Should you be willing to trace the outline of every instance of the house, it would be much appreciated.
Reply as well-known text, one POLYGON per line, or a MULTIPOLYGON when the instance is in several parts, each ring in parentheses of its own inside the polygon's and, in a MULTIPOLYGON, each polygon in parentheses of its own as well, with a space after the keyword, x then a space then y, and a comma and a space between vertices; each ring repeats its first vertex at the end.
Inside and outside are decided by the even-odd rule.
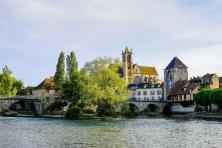
POLYGON ((58 86, 54 83, 54 78, 52 77, 48 78, 47 78, 43 81, 36 87, 35 86, 32 90, 32 97, 37 99, 41 101, 43 109, 44 110, 45 110, 51 105, 56 102, 62 101, 61 100, 62 96, 62 92, 58 86))
POLYGON ((219 88, 219 76, 218 78, 217 74, 213 73, 213 74, 206 73, 208 74, 205 74, 202 78, 201 85, 205 88, 214 89, 219 88))
POLYGON ((200 84, 200 87, 203 88, 211 89, 215 89, 220 87, 220 78, 215 73, 211 74, 208 73, 201 77, 192 77, 190 80, 191 83, 196 83, 200 84))
POLYGON ((184 80, 185 81, 180 81, 176 82, 170 90, 168 96, 168 100, 172 102, 177 101, 175 102, 180 101, 192 101, 194 100, 194 96, 198 93, 200 85, 197 83, 190 83, 190 81, 184 80))
POLYGON ((162 86, 159 84, 142 83, 138 84, 131 84, 127 87, 131 90, 131 96, 129 98, 130 101, 142 101, 140 102, 147 101, 162 101, 163 99, 163 95, 162 86))
POLYGON ((18 92, 17 97, 22 96, 24 96, 35 99, 38 99, 41 103, 43 110, 47 110, 51 105, 57 102, 61 102, 62 100, 62 92, 60 88, 54 83, 54 78, 52 77, 48 78, 47 78, 41 82, 38 86, 34 87, 30 87, 30 86, 25 88, 18 92))
POLYGON ((161 83, 160 79, 159 81, 159 76, 155 67, 147 66, 141 66, 137 64, 133 63, 133 56, 132 49, 130 50, 126 47, 125 51, 122 51, 122 66, 120 72, 121 70, 122 74, 127 82, 127 84, 131 84, 148 83, 153 83, 153 84, 157 83, 161 83))

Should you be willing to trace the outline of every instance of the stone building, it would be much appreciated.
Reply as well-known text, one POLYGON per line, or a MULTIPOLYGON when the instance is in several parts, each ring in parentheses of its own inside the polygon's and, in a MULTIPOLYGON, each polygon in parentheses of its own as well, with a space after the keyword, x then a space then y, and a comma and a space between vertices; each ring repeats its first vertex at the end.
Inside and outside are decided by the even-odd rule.
POLYGON ((201 77, 192 77, 190 80, 191 83, 196 83, 200 84, 200 87, 203 88, 211 89, 215 89, 220 87, 220 78, 215 73, 211 74, 208 73, 201 77))
POLYGON ((62 96, 62 92, 59 88, 54 82, 54 78, 52 77, 48 78, 47 78, 37 86, 38 87, 33 88, 32 93, 33 98, 35 98, 41 101, 43 109, 44 110, 45 110, 51 105, 56 102, 62 101, 61 100, 62 96))
POLYGON ((130 50, 126 47, 125 51, 122 51, 122 69, 123 75, 127 82, 127 84, 131 84, 148 83, 161 83, 161 80, 160 82, 159 77, 157 71, 155 67, 143 66, 139 66, 138 64, 134 64, 133 61, 133 56, 132 49, 130 50))
POLYGON ((207 73, 209 74, 205 74, 202 79, 201 84, 204 88, 214 89, 219 88, 219 78, 216 73, 211 74, 207 73))
POLYGON ((193 100, 196 93, 197 94, 199 90, 199 80, 196 80, 192 82, 188 80, 188 67, 183 63, 176 57, 173 58, 173 59, 164 70, 164 96, 166 100, 167 100, 171 107, 171 112, 174 113, 183 113, 194 112, 195 110, 195 105, 193 100))
POLYGON ((189 80, 188 79, 188 67, 182 62, 181 61, 179 58, 175 57, 173 59, 168 65, 165 69, 164 72, 164 93, 165 99, 166 99, 168 95, 170 90, 174 84, 175 83, 179 81, 189 80))
POLYGON ((48 108, 49 107, 56 102, 61 102, 62 98, 62 92, 58 86, 54 83, 54 78, 52 77, 48 78, 47 78, 41 82, 38 86, 34 87, 28 87, 24 89, 19 92, 17 97, 24 96, 39 100, 41 103, 43 110, 47 110, 48 108))

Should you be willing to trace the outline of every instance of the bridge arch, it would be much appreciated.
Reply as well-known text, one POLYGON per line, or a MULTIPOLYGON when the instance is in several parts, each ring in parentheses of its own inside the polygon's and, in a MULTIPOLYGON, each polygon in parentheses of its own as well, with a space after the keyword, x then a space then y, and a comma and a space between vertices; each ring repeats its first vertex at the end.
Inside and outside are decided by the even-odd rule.
POLYGON ((16 112, 20 113, 24 114, 22 113, 35 114, 33 115, 38 116, 42 114, 42 108, 41 104, 38 100, 34 99, 26 99, 22 98, 18 98, 16 99, 8 105, 8 110, 16 111, 16 112))
POLYGON ((158 105, 154 104, 148 104, 147 107, 148 112, 160 112, 160 107, 158 105))
POLYGON ((9 107, 10 110, 16 111, 20 111, 25 109, 25 103, 24 105, 23 101, 19 101, 12 103, 9 107))
POLYGON ((132 112, 139 112, 140 110, 139 106, 137 106, 137 105, 133 103, 129 103, 129 111, 132 112))

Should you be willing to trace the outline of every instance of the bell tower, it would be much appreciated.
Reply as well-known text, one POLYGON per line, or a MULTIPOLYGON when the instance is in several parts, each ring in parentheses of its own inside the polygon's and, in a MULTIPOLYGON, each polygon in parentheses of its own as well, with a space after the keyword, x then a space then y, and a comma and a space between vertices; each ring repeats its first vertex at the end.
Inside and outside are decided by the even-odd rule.
POLYGON ((173 59, 164 70, 164 99, 167 99, 168 94, 173 85, 177 82, 180 81, 188 80, 188 67, 182 62, 181 61, 181 60, 176 57, 173 58, 173 59))
POLYGON ((133 61, 132 56, 133 52, 132 54, 132 49, 130 49, 130 52, 127 46, 123 52, 122 50, 122 65, 124 77, 127 83, 128 84, 133 83, 133 61))

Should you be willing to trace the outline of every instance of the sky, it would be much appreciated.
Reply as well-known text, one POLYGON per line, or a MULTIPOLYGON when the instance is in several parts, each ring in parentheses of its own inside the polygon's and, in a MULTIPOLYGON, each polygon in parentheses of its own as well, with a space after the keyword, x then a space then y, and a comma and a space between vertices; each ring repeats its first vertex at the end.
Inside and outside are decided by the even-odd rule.
POLYGON ((0 68, 7 64, 12 71, 14 75, 19 79, 23 80, 26 86, 36 86, 45 78, 54 75, 58 57, 60 52, 63 51, 68 55, 72 50, 76 52, 80 69, 87 62, 101 56, 117 57, 121 58, 122 51, 126 46, 133 49, 134 56, 133 58, 134 62, 140 65, 155 66, 159 72, 160 78, 163 78, 163 73, 164 69, 175 56, 179 57, 189 68, 189 77, 196 76, 200 76, 206 73, 216 73, 222 77, 222 1, 220 0, 118 0, 19 0, 0 0, 0 68))

